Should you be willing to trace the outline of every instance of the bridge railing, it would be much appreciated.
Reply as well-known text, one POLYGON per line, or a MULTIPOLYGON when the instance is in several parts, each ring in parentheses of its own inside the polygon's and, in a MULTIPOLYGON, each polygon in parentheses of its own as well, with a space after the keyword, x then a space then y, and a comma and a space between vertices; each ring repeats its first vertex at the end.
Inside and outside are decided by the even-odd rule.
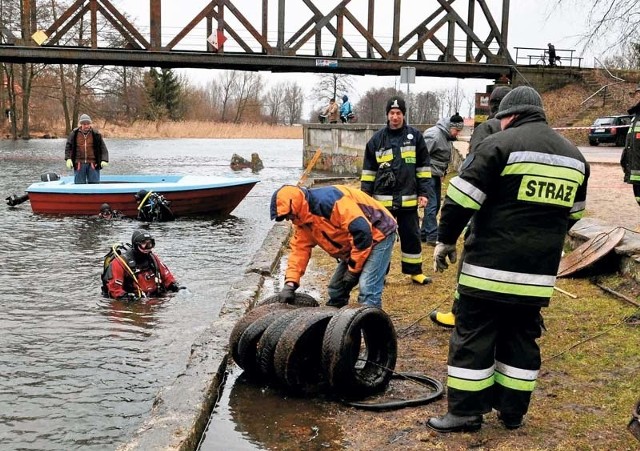
MULTIPOLYGON (((513 47, 516 51, 515 58, 516 65, 541 66, 550 66, 549 63, 548 48, 517 47, 513 47)), ((559 57, 558 67, 562 67, 581 68, 583 57, 575 56, 575 49, 556 49, 556 56, 559 57)))

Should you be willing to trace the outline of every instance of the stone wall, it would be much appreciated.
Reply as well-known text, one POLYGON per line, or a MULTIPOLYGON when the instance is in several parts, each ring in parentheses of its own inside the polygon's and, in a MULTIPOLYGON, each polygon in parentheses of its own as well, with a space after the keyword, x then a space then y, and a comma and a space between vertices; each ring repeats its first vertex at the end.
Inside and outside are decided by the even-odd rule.
MULTIPOLYGON (((303 168, 307 165, 319 148, 322 153, 313 170, 344 176, 360 176, 366 144, 376 131, 383 127, 383 124, 305 124, 303 135, 303 168)), ((454 147, 459 151, 453 154, 451 169, 457 169, 466 155, 466 142, 471 131, 466 129, 462 133, 460 142, 456 142, 454 147)), ((431 124, 412 125, 422 132, 433 125, 431 124)))

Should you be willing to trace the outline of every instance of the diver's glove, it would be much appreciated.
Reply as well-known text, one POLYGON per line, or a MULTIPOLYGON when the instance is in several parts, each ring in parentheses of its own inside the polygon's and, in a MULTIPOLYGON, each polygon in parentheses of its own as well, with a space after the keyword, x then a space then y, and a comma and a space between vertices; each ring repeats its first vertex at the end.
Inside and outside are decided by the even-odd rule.
POLYGON ((133 302, 140 300, 139 299, 141 298, 134 293, 126 293, 125 295, 120 298, 126 301, 133 302))

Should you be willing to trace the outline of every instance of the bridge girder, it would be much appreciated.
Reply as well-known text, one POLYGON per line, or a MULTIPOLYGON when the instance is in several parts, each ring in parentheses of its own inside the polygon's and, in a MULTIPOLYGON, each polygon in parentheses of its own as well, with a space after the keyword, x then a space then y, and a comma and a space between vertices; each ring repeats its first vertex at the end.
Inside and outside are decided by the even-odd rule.
MULTIPOLYGON (((384 22, 392 24, 390 44, 381 37, 378 2, 369 0, 365 9, 350 6, 351 0, 335 0, 330 11, 321 12, 320 5, 326 8, 327 1, 297 0, 307 11, 308 16, 297 11, 296 17, 301 21, 293 32, 284 31, 292 1, 285 10, 285 0, 276 0, 277 39, 269 40, 269 21, 274 15, 269 0, 260 1, 260 25, 255 25, 247 18, 255 14, 255 8, 240 10, 232 0, 211 0, 174 36, 163 39, 161 26, 162 20, 160 0, 149 0, 150 12, 148 37, 108 0, 77 0, 49 26, 40 25, 40 47, 33 38, 37 26, 34 20, 21 20, 19 37, 13 36, 6 23, 0 22, 0 62, 74 63, 150 67, 182 67, 251 70, 268 70, 276 72, 329 72, 362 75, 398 75, 401 66, 415 66, 417 75, 456 77, 496 78, 510 73, 513 62, 507 48, 509 0, 502 0, 501 20, 497 23, 485 0, 468 0, 465 11, 456 8, 456 0, 435 0, 422 10, 410 12, 415 24, 416 14, 425 14, 425 18, 410 30, 403 30, 401 19, 407 17, 400 0, 393 0, 393 18, 384 22), (205 27, 205 36, 214 35, 219 38, 217 46, 203 38, 198 50, 185 50, 187 38, 205 27), (118 33, 123 50, 109 47, 102 33, 107 27, 98 26, 99 21, 118 33), (68 43, 74 43, 74 32, 81 22, 91 36, 71 48, 68 43), (481 36, 473 29, 480 15, 487 32, 481 36), (456 33, 463 33, 463 40, 456 40, 456 33)), ((22 0, 23 16, 34 17, 35 0, 22 0)))

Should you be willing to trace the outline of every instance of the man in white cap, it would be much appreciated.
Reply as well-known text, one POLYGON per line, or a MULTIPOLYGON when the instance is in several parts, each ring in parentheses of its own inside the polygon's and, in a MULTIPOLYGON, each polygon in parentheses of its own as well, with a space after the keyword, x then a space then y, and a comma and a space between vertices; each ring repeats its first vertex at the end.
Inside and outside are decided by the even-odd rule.
POLYGON ((424 210, 424 214, 420 232, 421 236, 421 240, 431 246, 435 246, 437 239, 437 215, 440 209, 441 203, 441 192, 442 178, 446 175, 452 155, 452 141, 457 140, 457 137, 464 127, 464 121, 457 111, 454 115, 449 118, 444 117, 439 120, 436 125, 427 129, 424 133, 424 138, 429 154, 432 176, 429 181, 432 187, 431 196, 428 200, 428 203, 424 210))
POLYGON ((75 181, 76 184, 94 184, 100 182, 100 170, 108 166, 109 156, 107 148, 102 136, 98 131, 92 128, 92 121, 88 114, 81 114, 79 121, 79 127, 73 129, 68 138, 65 147, 65 157, 67 169, 74 169, 75 181))

